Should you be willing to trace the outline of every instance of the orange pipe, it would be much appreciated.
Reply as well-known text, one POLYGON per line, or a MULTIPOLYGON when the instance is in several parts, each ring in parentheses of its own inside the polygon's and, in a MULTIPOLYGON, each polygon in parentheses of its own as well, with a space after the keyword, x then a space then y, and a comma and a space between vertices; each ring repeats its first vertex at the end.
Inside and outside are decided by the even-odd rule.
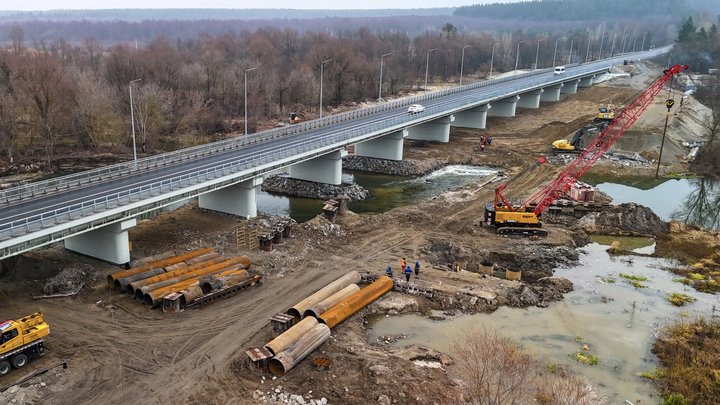
POLYGON ((218 263, 212 264, 206 266, 200 265, 197 269, 187 273, 182 274, 173 278, 160 281, 140 287, 134 291, 134 296, 138 301, 143 302, 145 294, 161 288, 173 285, 177 283, 191 278, 213 273, 213 272, 221 270, 231 266, 241 266, 238 258, 231 258, 218 263))
POLYGON ((295 305, 286 312, 288 314, 299 319, 302 318, 304 312, 316 304, 351 284, 356 284, 360 282, 361 276, 357 271, 350 271, 310 296, 295 305))
POLYGON ((180 291, 194 285, 198 285, 200 282, 200 276, 207 274, 214 274, 216 273, 221 276, 231 274, 235 272, 242 272, 247 273, 247 271, 241 268, 241 264, 235 264, 235 265, 221 269, 216 270, 214 273, 212 272, 194 276, 190 278, 168 286, 157 289, 145 294, 143 297, 143 301, 146 305, 155 306, 160 305, 164 296, 172 292, 180 291))
POLYGON ((167 259, 160 260, 149 263, 139 267, 111 274, 107 278, 108 284, 112 289, 115 285, 115 280, 137 274, 156 268, 161 268, 184 261, 188 259, 212 252, 213 252, 213 248, 205 248, 185 253, 187 254, 180 255, 167 259))
POLYGON ((310 308, 305 311, 303 315, 305 317, 314 317, 316 318, 346 298, 360 290, 360 287, 356 284, 352 284, 339 291, 322 301, 314 305, 310 308))
POLYGON ((274 355, 279 353, 287 348, 291 344, 295 342, 318 324, 317 318, 307 317, 302 320, 266 344, 265 347, 274 355))
POLYGON ((216 254, 216 256, 197 263, 191 266, 187 266, 174 270, 170 270, 170 267, 177 266, 175 265, 165 268, 167 272, 165 273, 150 277, 130 283, 126 288, 127 292, 133 295, 138 288, 152 284, 191 272, 213 264, 228 260, 225 258, 216 254))
POLYGON ((333 328, 392 289, 393 285, 393 280, 386 276, 380 276, 377 280, 343 300, 318 317, 318 321, 326 325, 331 328, 333 328))

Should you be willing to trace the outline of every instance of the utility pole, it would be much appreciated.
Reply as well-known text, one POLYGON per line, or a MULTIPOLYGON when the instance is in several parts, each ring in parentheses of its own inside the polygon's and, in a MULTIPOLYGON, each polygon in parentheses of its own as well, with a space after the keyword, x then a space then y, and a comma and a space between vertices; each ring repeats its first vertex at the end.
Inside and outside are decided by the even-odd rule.
POLYGON ((133 105, 132 84, 140 81, 143 79, 136 79, 129 82, 130 105, 131 113, 132 140, 133 148, 133 153, 134 167, 137 168, 137 163, 136 142, 135 132, 134 119, 134 109, 133 105))
POLYGON ((382 101, 381 93, 382 95, 383 75, 383 58, 392 54, 392 52, 384 54, 382 56, 381 54, 380 74, 379 84, 378 103, 382 101))
POLYGON ((322 118, 323 114, 323 76, 324 64, 329 62, 333 60, 332 59, 328 59, 321 62, 320 87, 319 114, 319 118, 322 118))
POLYGON ((602 53, 604 41, 604 37, 608 34, 606 33, 604 33, 601 38, 600 48, 599 52, 598 59, 602 59, 602 53))
POLYGON ((541 42, 547 39, 548 38, 542 38, 544 39, 539 39, 537 42, 536 54, 535 65, 534 69, 538 69, 538 64, 539 50, 540 42, 541 42))
POLYGON ((516 52, 516 59, 515 66, 513 74, 517 74, 517 71, 519 59, 519 50, 520 44, 525 42, 527 41, 523 40, 518 42, 516 52))
POLYGON ((493 44, 491 55, 491 59, 490 70, 488 78, 492 78, 491 77, 493 70, 494 54, 495 50, 495 46, 499 44, 497 42, 493 44))
POLYGON ((568 60, 568 64, 571 64, 572 60, 572 55, 574 42, 574 38, 575 37, 571 38, 571 43, 570 52, 568 60))
POLYGON ((430 53, 437 50, 437 48, 434 48, 427 51, 426 67, 425 78, 424 92, 427 92, 428 72, 429 65, 429 61, 430 53))

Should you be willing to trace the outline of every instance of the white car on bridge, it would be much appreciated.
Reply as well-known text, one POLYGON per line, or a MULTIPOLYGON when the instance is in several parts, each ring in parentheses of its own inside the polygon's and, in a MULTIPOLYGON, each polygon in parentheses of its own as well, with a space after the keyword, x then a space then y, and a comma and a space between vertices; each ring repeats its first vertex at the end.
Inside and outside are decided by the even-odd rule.
POLYGON ((408 113, 412 114, 424 112, 424 106, 423 106, 420 104, 414 104, 408 107, 408 113))

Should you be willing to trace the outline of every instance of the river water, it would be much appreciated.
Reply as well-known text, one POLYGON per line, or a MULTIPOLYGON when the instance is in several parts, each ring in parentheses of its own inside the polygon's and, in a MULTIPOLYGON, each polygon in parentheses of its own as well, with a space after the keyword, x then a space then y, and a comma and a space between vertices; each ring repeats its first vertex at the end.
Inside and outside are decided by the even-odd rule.
MULTIPOLYGON (((462 316, 446 321, 434 321, 419 315, 406 315, 390 317, 376 317, 370 320, 372 342, 382 335, 408 335, 408 339, 401 339, 394 345, 422 344, 447 353, 452 342, 461 338, 468 327, 488 328, 512 338, 547 364, 563 365, 585 376, 597 386, 610 404, 625 404, 626 399, 635 404, 658 404, 661 400, 651 383, 637 374, 657 367, 656 359, 651 352, 651 345, 661 327, 686 314, 707 313, 715 306, 720 307, 720 300, 715 296, 695 291, 673 280, 676 276, 661 268, 675 265, 672 261, 654 258, 630 256, 621 257, 611 256, 605 251, 607 247, 594 242, 582 249, 579 266, 557 270, 554 276, 569 278, 576 289, 567 295, 564 301, 551 304, 549 308, 534 307, 525 309, 502 307, 492 313, 462 316), (570 356, 583 350, 583 344, 588 344, 591 353, 598 356, 600 362, 595 366, 580 364, 570 356), (670 292, 682 292, 697 299, 694 303, 678 308, 669 303, 666 298, 670 292), (618 275, 622 273, 647 277, 648 281, 642 282, 647 288, 635 288, 618 275)), ((636 251, 649 253, 654 249, 652 245, 636 251)), ((638 245, 636 239, 627 241, 631 245, 638 245)))

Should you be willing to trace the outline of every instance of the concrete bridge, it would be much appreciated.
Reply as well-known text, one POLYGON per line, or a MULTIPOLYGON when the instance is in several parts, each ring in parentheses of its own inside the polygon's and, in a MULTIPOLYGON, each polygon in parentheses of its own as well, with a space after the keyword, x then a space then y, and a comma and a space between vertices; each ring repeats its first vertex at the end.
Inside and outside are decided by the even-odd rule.
POLYGON ((62 240, 68 249, 117 264, 130 261, 128 230, 134 226, 138 215, 189 199, 197 197, 202 208, 248 217, 257 216, 255 196, 264 176, 279 169, 287 169, 292 178, 332 184, 341 184, 342 159, 348 146, 354 145, 356 155, 402 161, 404 139, 449 142, 450 127, 485 128, 487 116, 514 117, 518 108, 540 108, 542 102, 558 102, 562 94, 573 94, 580 88, 589 87, 613 65, 622 63, 623 59, 644 59, 667 53, 667 47, 568 67, 564 74, 556 75, 549 68, 461 86, 394 101, 298 124, 219 142, 16 187, 0 191, 0 259, 8 257, 62 240), (408 105, 424 104, 424 112, 412 115, 407 112, 408 105))

